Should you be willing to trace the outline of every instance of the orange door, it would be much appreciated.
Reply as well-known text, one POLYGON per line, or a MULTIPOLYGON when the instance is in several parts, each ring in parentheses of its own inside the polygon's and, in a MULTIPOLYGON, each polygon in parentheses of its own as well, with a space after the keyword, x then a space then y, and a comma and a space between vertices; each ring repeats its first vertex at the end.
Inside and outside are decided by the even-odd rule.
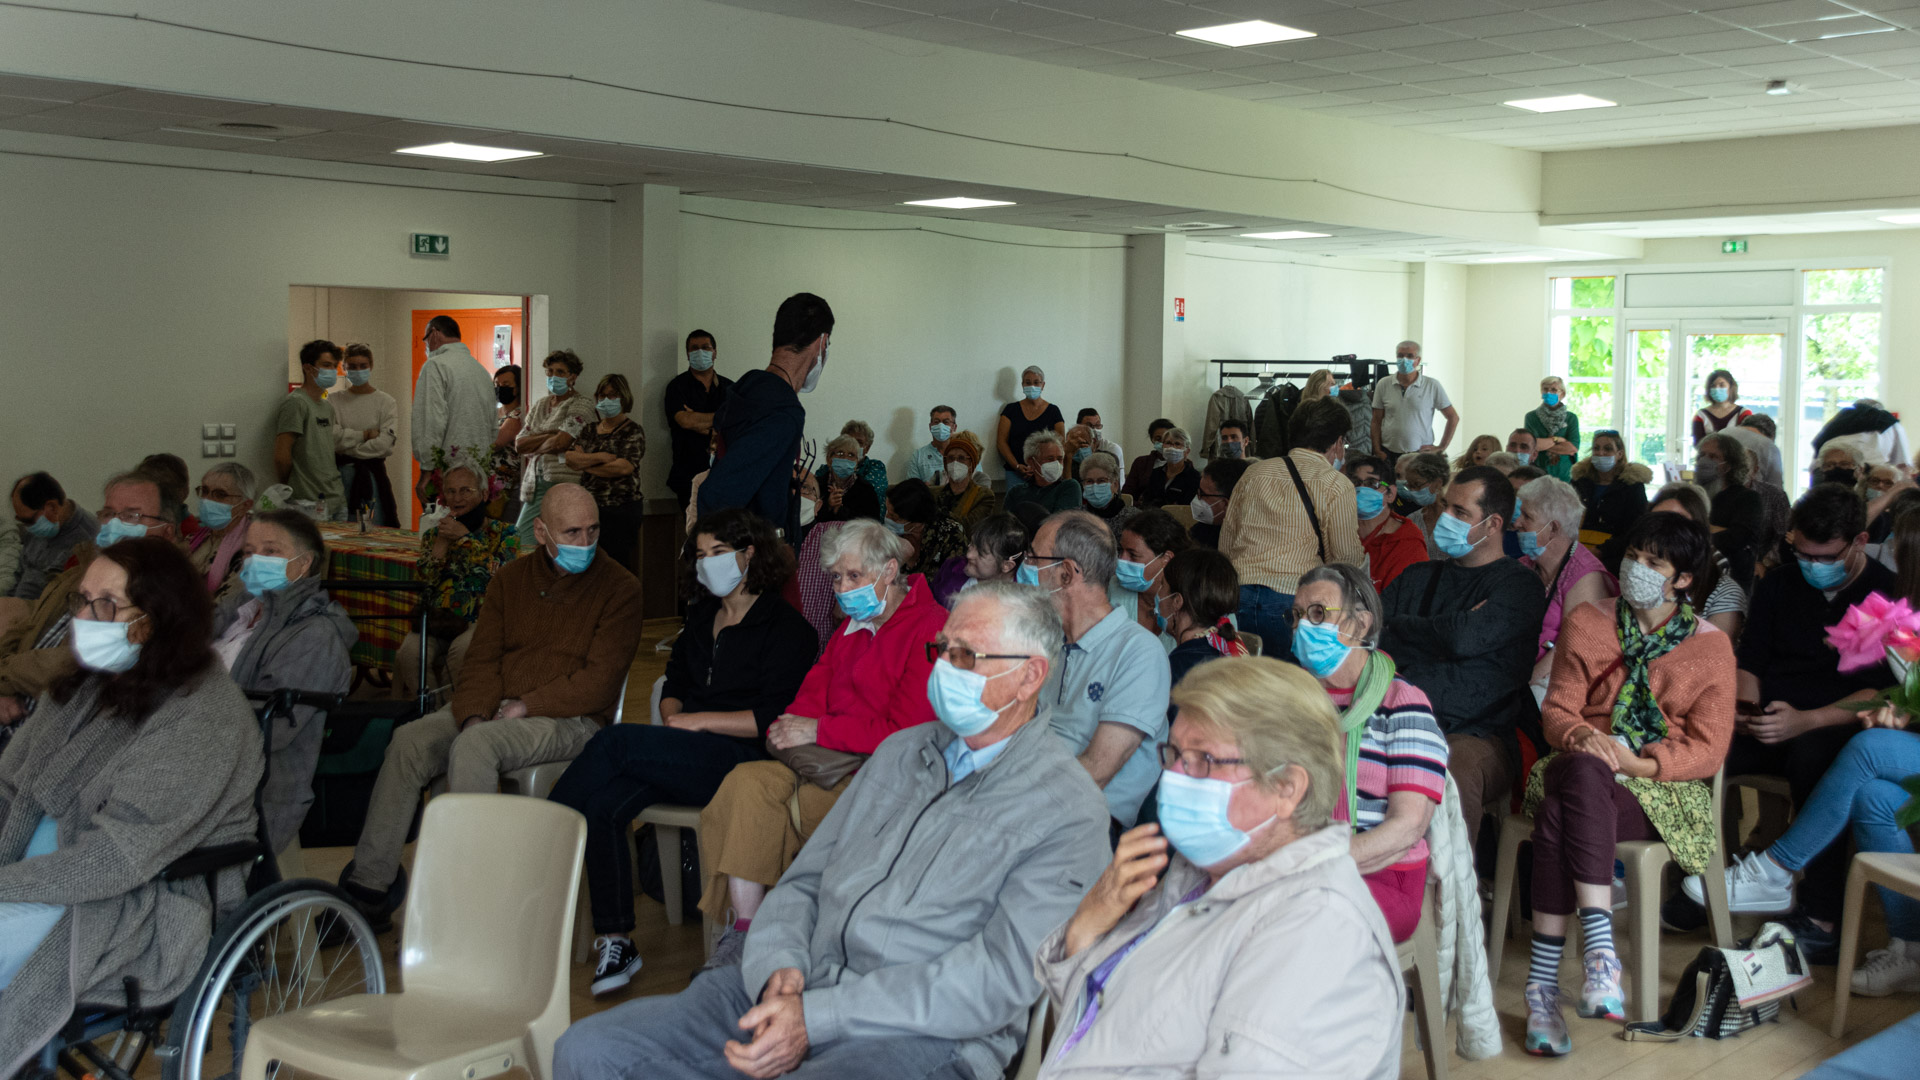
MULTIPOLYGON (((525 370, 524 312, 521 307, 444 310, 412 310, 411 378, 416 382, 426 358, 425 334, 427 321, 437 316, 449 316, 459 325, 463 341, 476 360, 492 376, 499 368, 518 363, 525 370)), ((424 509, 415 495, 410 497, 412 506, 410 527, 417 529, 419 518, 424 509)), ((417 490, 420 477, 420 466, 416 461, 412 468, 413 489, 417 490)), ((523 393, 527 381, 522 374, 523 393)))

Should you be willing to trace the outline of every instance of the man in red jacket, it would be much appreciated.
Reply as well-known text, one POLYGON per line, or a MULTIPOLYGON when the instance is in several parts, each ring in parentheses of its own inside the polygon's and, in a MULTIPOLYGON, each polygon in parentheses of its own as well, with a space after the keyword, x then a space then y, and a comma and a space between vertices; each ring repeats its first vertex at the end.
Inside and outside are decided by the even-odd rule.
MULTIPOLYGON (((842 524, 821 547, 821 560, 847 621, 832 632, 823 655, 808 674, 789 710, 769 729, 768 743, 779 751, 808 745, 867 756, 890 734, 935 719, 926 691, 932 664, 926 649, 946 623, 948 613, 933 597, 922 576, 904 573, 908 545, 877 521, 858 519, 842 524)), ((701 865, 708 881, 699 906, 709 918, 724 919, 732 908, 731 928, 709 965, 738 962, 737 947, 759 904, 851 781, 851 774, 827 789, 805 780, 778 760, 737 765, 700 816, 701 865), (788 806, 797 803, 798 821, 788 806)))

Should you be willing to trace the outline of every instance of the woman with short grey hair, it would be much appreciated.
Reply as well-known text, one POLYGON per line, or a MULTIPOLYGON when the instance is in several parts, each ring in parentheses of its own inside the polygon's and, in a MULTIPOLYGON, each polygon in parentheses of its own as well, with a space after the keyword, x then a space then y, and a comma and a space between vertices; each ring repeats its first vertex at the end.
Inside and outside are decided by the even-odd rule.
POLYGON ((890 485, 885 465, 871 455, 876 433, 869 424, 862 420, 854 419, 846 422, 841 431, 842 436, 851 436, 858 442, 860 452, 857 473, 882 499, 890 485))
POLYGON ((857 436, 844 433, 828 441, 825 452, 826 459, 816 474, 820 502, 814 521, 848 521, 856 519, 869 519, 877 521, 881 518, 884 486, 877 491, 864 476, 860 475, 863 450, 857 436))
POLYGON ((237 575, 257 492, 255 476, 249 468, 237 462, 222 462, 208 468, 195 492, 193 524, 186 530, 188 556, 196 571, 202 575, 210 594, 220 598, 237 590, 237 575))
POLYGON ((996 447, 1005 466, 1009 495, 1017 488, 1034 482, 1037 477, 1025 451, 1031 435, 1037 432, 1050 432, 1064 440, 1066 428, 1063 415, 1058 407, 1044 397, 1046 382, 1045 373, 1036 365, 1030 365, 1021 374, 1021 399, 1004 406, 999 417, 996 447))
POLYGON ((1190 506, 1198 494, 1200 471, 1191 459, 1191 438, 1183 428, 1175 427, 1163 432, 1161 456, 1164 463, 1149 471, 1146 482, 1135 500, 1135 505, 1144 508, 1171 506, 1190 506))
POLYGON ((1520 563, 1534 572, 1547 594, 1547 608, 1540 633, 1531 683, 1537 698, 1544 698, 1553 666, 1553 650, 1564 616, 1585 602, 1602 602, 1618 594, 1618 584, 1597 556, 1580 542, 1579 530, 1586 511, 1578 492, 1568 483, 1546 475, 1529 482, 1517 491, 1516 523, 1522 555, 1520 563))

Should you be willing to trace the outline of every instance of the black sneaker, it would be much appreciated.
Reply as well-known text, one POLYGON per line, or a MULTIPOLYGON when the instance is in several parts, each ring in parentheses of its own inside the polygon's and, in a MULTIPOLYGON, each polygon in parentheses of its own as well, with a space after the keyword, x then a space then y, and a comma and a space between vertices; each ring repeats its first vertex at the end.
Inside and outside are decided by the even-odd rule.
POLYGON ((1828 966, 1836 965, 1838 957, 1838 938, 1837 929, 1824 929, 1803 913, 1797 912, 1776 920, 1791 930, 1801 951, 1809 964, 1828 966))
POLYGON ((350 860, 337 881, 338 886, 368 923, 371 930, 377 935, 390 932, 393 928, 391 916, 404 899, 407 887, 407 878, 404 868, 397 870, 395 879, 386 890, 373 889, 351 880, 356 865, 350 860))
POLYGON ((642 966, 642 957, 629 937, 601 936, 594 943, 599 957, 590 991, 595 997, 625 988, 642 966))
POLYGON ((1676 890, 1660 907, 1660 920, 1663 928, 1671 932, 1690 933, 1700 929, 1707 924, 1707 915, 1703 906, 1695 902, 1682 891, 1676 890))

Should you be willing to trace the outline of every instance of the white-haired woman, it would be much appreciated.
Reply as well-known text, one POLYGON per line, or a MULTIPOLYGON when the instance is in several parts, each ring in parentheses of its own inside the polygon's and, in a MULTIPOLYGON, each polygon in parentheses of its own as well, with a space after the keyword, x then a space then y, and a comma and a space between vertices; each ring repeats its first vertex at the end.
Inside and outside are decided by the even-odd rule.
POLYGON ((1036 365, 1030 365, 1021 374, 1021 400, 1010 403, 1002 409, 997 432, 997 449, 1006 468, 1009 490, 1021 484, 1034 482, 1036 474, 1028 462, 1025 451, 1030 436, 1037 432, 1051 432, 1064 441, 1065 427, 1062 411, 1044 397, 1046 378, 1044 372, 1036 365))
MULTIPOLYGON (((821 546, 821 561, 849 623, 833 632, 789 708, 767 729, 767 747, 776 755, 807 746, 864 757, 896 730, 935 719, 925 688, 933 665, 926 648, 944 625, 948 612, 935 599, 923 576, 906 574, 907 543, 876 520, 854 520, 836 529, 821 546)), ((702 813, 699 834, 706 885, 699 906, 710 919, 726 919, 736 932, 715 953, 714 966, 737 959, 737 946, 760 903, 851 780, 851 773, 830 777, 833 786, 820 786, 779 760, 744 763, 731 771, 702 813)), ((754 657, 740 657, 735 663, 758 663, 754 657)))
POLYGON ((247 466, 236 462, 222 462, 207 469, 195 491, 195 527, 187 537, 188 553, 195 570, 203 575, 209 593, 217 597, 231 594, 236 587, 234 578, 242 563, 242 554, 257 491, 255 475, 247 466))
POLYGON ((1568 406, 1568 391, 1564 380, 1557 376, 1548 376, 1541 380, 1539 386, 1542 404, 1525 415, 1523 427, 1537 439, 1533 462, 1550 476, 1563 481, 1571 481, 1571 469, 1578 458, 1581 438, 1578 414, 1568 406))
POLYGON ((819 501, 814 521, 847 521, 861 518, 879 520, 882 516, 882 503, 885 487, 875 490, 868 481, 859 474, 862 451, 856 436, 844 433, 828 441, 826 449, 826 461, 816 473, 819 501))
POLYGON ((1548 603, 1539 638, 1537 655, 1531 681, 1538 697, 1544 696, 1553 665, 1553 650, 1564 616, 1583 603, 1604 601, 1618 595, 1618 583, 1595 554, 1579 541, 1579 529, 1586 512, 1578 492, 1567 482, 1548 476, 1534 479, 1519 490, 1515 525, 1522 554, 1520 561, 1540 578, 1548 603))
POLYGON ((1178 713, 1162 755, 1158 823, 1123 833, 1111 863, 1071 918, 1040 945, 1036 969, 1060 1018, 1040 1073, 1043 1077, 1243 1075, 1290 1075, 1304 1071, 1359 1080, 1384 1080, 1399 1076, 1405 992, 1387 925, 1355 866, 1350 828, 1331 819, 1341 791, 1338 719, 1326 694, 1306 672, 1277 660, 1249 657, 1217 660, 1194 669, 1171 694, 1178 713))
POLYGON ((493 574, 520 553, 518 533, 509 522, 487 517, 485 504, 489 496, 489 474, 468 454, 458 452, 442 476, 439 498, 449 514, 423 533, 414 576, 427 588, 420 601, 425 611, 427 642, 427 673, 420 672, 420 640, 418 626, 406 635, 396 656, 395 692, 403 699, 417 695, 424 677, 432 687, 450 684, 457 676, 471 639, 473 627, 493 574))
POLYGON ((873 429, 867 422, 856 419, 847 421, 843 426, 841 434, 855 439, 859 446, 860 454, 856 474, 870 486, 882 499, 891 486, 885 464, 870 455, 876 437, 873 429))
POLYGON ((1191 441, 1187 431, 1175 426, 1163 433, 1161 454, 1164 463, 1150 472, 1142 490, 1135 499, 1135 504, 1143 508, 1190 504, 1199 492, 1200 470, 1190 461, 1191 441))

